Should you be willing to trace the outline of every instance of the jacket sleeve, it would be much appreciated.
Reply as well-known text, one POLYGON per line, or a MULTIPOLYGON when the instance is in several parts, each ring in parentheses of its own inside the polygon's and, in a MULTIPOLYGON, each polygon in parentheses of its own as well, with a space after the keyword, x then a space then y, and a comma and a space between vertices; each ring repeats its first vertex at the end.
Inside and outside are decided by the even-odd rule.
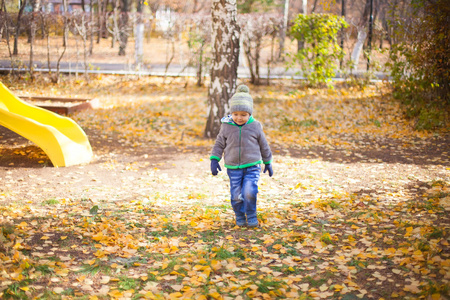
POLYGON ((269 145, 266 139, 263 129, 262 124, 260 124, 261 127, 261 131, 259 139, 259 143, 261 154, 263 161, 264 164, 268 164, 272 163, 272 153, 269 145))
POLYGON ((211 152, 210 160, 211 159, 215 159, 219 161, 221 160, 226 144, 226 138, 224 135, 224 129, 223 124, 220 129, 219 133, 216 139, 215 144, 211 152))

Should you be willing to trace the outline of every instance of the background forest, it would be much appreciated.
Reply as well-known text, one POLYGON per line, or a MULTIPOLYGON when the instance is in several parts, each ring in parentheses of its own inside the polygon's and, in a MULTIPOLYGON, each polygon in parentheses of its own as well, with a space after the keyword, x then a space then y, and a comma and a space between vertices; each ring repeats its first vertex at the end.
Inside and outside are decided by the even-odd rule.
MULTIPOLYGON (((429 129, 445 126, 449 102, 449 9, 444 0, 422 1, 380 0, 300 1, 252 0, 254 1, 237 1, 241 48, 239 62, 245 75, 254 85, 269 84, 268 78, 300 76, 313 85, 326 83, 333 77, 351 79, 358 76, 360 83, 375 78, 381 79, 389 77, 398 97, 404 100, 409 117, 417 119, 418 128, 429 129)), ((59 82, 61 69, 76 76, 95 72, 101 69, 103 64, 115 64, 111 69, 141 74, 166 75, 192 75, 197 77, 197 84, 202 85, 209 72, 211 60, 211 1, 77 0, 1 0, 0 33, 2 37, 0 51, 1 65, 10 68, 11 72, 26 70, 32 79, 36 70, 47 70, 53 82, 59 82)))

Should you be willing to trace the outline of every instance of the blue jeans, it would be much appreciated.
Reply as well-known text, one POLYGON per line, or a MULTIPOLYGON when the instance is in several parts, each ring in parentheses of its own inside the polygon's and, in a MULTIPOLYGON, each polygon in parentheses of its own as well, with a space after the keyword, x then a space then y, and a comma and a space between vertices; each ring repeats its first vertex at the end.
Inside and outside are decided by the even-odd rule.
POLYGON ((242 169, 227 169, 227 173, 229 177, 230 181, 231 204, 236 216, 236 225, 245 225, 245 221, 247 218, 248 225, 256 225, 258 224, 256 208, 257 201, 258 185, 261 169, 260 164, 242 169))

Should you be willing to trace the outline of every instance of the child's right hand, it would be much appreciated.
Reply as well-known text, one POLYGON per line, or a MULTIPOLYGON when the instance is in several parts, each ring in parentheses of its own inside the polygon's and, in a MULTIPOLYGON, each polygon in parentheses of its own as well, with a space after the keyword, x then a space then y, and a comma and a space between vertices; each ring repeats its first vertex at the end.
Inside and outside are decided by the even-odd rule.
POLYGON ((221 168, 218 161, 215 159, 211 159, 211 171, 212 175, 216 176, 218 173, 218 171, 221 171, 221 168))

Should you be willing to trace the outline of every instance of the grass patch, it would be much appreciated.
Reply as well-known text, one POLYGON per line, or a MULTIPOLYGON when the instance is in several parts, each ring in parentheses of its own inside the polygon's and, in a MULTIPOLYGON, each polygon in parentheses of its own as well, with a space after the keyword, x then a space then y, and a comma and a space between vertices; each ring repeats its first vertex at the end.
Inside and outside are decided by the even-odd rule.
POLYGON ((48 205, 57 205, 61 203, 58 200, 54 199, 49 199, 47 200, 46 200, 41 203, 43 206, 48 205))
POLYGON ((289 119, 286 117, 285 116, 282 122, 282 127, 293 129, 292 128, 310 127, 315 126, 313 127, 318 127, 318 121, 310 119, 301 120, 289 119))
POLYGON ((76 271, 79 273, 94 275, 95 275, 100 272, 107 275, 111 273, 111 267, 108 265, 98 260, 97 260, 91 265, 83 265, 80 270, 76 271))
POLYGON ((282 287, 282 285, 279 281, 275 281, 270 279, 264 280, 264 279, 259 282, 260 283, 256 282, 256 284, 258 287, 258 289, 257 290, 262 293, 270 293, 268 292, 275 290, 273 289, 278 289, 282 287))
POLYGON ((327 280, 328 279, 321 277, 323 276, 319 277, 321 278, 317 277, 314 278, 310 276, 306 276, 303 280, 304 281, 307 283, 309 283, 311 286, 316 288, 319 287, 324 284, 327 280))
POLYGON ((246 255, 244 251, 240 248, 238 248, 233 251, 228 250, 223 247, 217 248, 218 247, 213 247, 211 250, 214 252, 215 256, 214 255, 215 258, 220 260, 224 260, 235 257, 241 259, 245 259, 246 257, 246 255))
POLYGON ((27 279, 17 282, 15 282, 7 286, 7 287, 3 292, 3 298, 1 299, 28 299, 28 297, 21 288, 27 287, 32 281, 33 280, 27 279))
POLYGON ((35 266, 35 270, 42 273, 44 275, 54 273, 54 271, 50 266, 43 264, 45 265, 39 265, 35 266))
POLYGON ((130 278, 126 276, 121 276, 120 278, 119 276, 118 286, 119 290, 135 290, 138 286, 139 285, 136 279, 130 278))

